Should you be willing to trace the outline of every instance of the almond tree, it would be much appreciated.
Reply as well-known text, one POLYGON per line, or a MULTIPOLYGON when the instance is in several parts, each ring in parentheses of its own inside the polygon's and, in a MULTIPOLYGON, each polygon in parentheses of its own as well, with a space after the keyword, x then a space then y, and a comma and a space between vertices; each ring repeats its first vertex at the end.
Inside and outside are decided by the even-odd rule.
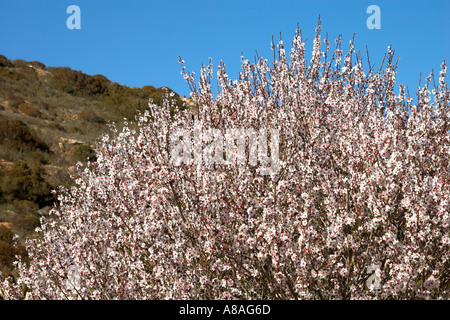
POLYGON ((223 61, 217 68, 218 93, 214 96, 212 88, 213 64, 202 67, 198 86, 180 58, 182 73, 190 87, 197 108, 180 110, 167 99, 161 107, 150 103, 148 111, 137 115, 135 126, 126 122, 123 131, 112 126, 110 135, 104 135, 97 150, 97 162, 80 169, 76 185, 68 190, 60 187, 57 205, 42 219, 38 237, 28 241, 29 262, 17 261, 19 277, 13 281, 5 279, 0 289, 4 298, 61 299, 428 299, 446 299, 450 298, 449 225, 450 174, 449 167, 450 92, 445 82, 447 66, 443 62, 437 85, 431 73, 413 100, 403 85, 394 93, 397 65, 390 47, 379 69, 364 68, 361 56, 355 52, 353 39, 345 55, 339 37, 332 52, 327 38, 322 42, 319 23, 310 60, 305 57, 305 45, 298 30, 287 54, 283 41, 273 45, 274 59, 271 67, 266 59, 259 57, 252 63, 242 57, 242 69, 237 80, 229 79, 223 61), (205 128, 219 130, 224 137, 227 129, 272 127, 279 130, 279 171, 270 175, 262 175, 259 167, 249 163, 174 163, 171 159, 171 134, 180 127, 193 126, 197 121, 205 128))

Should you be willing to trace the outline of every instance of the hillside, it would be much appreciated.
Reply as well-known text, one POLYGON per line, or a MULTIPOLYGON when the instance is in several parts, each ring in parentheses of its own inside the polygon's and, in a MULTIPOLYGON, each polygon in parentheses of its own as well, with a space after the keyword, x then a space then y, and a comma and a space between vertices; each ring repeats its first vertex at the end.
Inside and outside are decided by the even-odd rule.
MULTIPOLYGON (((111 81, 102 75, 90 75, 64 67, 48 67, 38 61, 10 60, 0 54, 0 271, 8 273, 12 270, 11 263, 16 252, 12 245, 13 232, 18 234, 20 244, 27 237, 32 235, 34 230, 39 224, 39 216, 47 213, 54 200, 50 191, 60 185, 71 186, 70 172, 78 161, 95 160, 94 148, 95 140, 104 132, 108 131, 107 123, 114 122, 120 125, 124 118, 133 119, 137 110, 147 109, 149 98, 159 105, 162 101, 166 91, 164 87, 158 88, 148 85, 141 88, 131 88, 111 81)), ((182 106, 182 99, 176 92, 173 97, 178 105, 182 106)), ((174 92, 167 88, 168 93, 174 92)))

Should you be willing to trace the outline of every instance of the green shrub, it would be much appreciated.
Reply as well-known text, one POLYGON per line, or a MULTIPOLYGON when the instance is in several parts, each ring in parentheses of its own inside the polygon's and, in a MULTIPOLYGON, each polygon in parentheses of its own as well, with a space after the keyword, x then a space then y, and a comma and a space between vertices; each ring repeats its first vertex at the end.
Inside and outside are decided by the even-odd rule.
POLYGON ((0 225, 0 271, 4 273, 9 273, 13 268, 13 263, 16 259, 15 258, 16 253, 17 255, 17 251, 13 244, 13 238, 14 234, 10 228, 0 225))
POLYGON ((17 220, 16 225, 20 226, 21 233, 25 235, 35 231, 36 228, 40 226, 40 219, 35 215, 31 214, 27 214, 25 215, 20 215, 18 220, 17 218, 17 220))
POLYGON ((80 128, 76 126, 73 126, 69 128, 69 131, 73 133, 81 133, 83 132, 80 128))
POLYGON ((20 236, 26 236, 34 232, 36 227, 40 226, 39 213, 39 206, 35 203, 31 201, 25 200, 14 200, 0 206, 0 221, 4 221, 10 223, 12 227, 14 232, 20 236))
POLYGON ((9 202, 15 199, 32 201, 40 207, 51 204, 53 200, 53 197, 51 193, 51 187, 44 179, 41 174, 41 168, 30 169, 24 161, 16 161, 10 170, 4 173, 0 180, 0 190, 2 195, 3 201, 9 202))
POLYGON ((111 82, 109 79, 102 75, 98 74, 94 75, 93 74, 92 78, 95 82, 100 84, 101 86, 101 90, 97 93, 101 93, 105 92, 105 91, 110 84, 111 82))
POLYGON ((10 228, 2 225, 0 225, 0 241, 2 241, 6 243, 11 244, 13 243, 13 238, 14 234, 10 228))
MULTIPOLYGON (((12 210, 19 215, 29 215, 34 214, 38 211, 39 207, 36 203, 28 200, 15 200, 11 202, 10 201, 11 209, 12 210)), ((14 224, 14 221, 10 221, 13 222, 14 224)))
POLYGON ((127 86, 122 86, 116 83, 114 83, 108 87, 103 94, 104 97, 106 102, 111 106, 116 106, 129 103, 129 99, 131 95, 130 88, 126 87, 127 86))
MULTIPOLYGON (((4 59, 2 63, 0 60, 0 67, 2 65, 10 68, 0 68, 0 78, 4 78, 1 80, 13 80, 17 82, 21 80, 26 80, 37 79, 37 73, 35 69, 32 65, 32 63, 19 59, 20 60, 15 60, 11 62, 6 62, 4 59)), ((23 89, 27 89, 28 86, 23 89)))
POLYGON ((83 162, 89 161, 93 162, 96 161, 96 157, 95 152, 89 145, 78 145, 71 150, 71 159, 76 162, 80 161, 83 162))
POLYGON ((18 68, 23 67, 28 67, 29 65, 30 64, 26 61, 22 59, 15 59, 17 60, 13 60, 12 63, 13 63, 14 67, 18 68))
POLYGON ((14 120, 4 116, 0 115, 0 144, 7 146, 7 147, 15 149, 19 151, 30 151, 34 150, 39 149, 43 151, 49 151, 49 147, 42 141, 34 136, 29 130, 26 124, 18 120, 14 120))
POLYGON ((16 256, 20 255, 25 262, 28 264, 29 258, 25 249, 24 245, 19 245, 16 247, 13 243, 13 239, 14 233, 8 227, 0 226, 0 272, 5 276, 9 276, 14 271, 14 267, 13 262, 16 261, 16 256))
POLYGON ((4 55, 0 55, 0 67, 13 67, 13 66, 12 62, 7 59, 4 55))
POLYGON ((32 168, 37 168, 41 166, 42 165, 49 164, 50 158, 50 154, 46 152, 44 152, 40 150, 37 150, 29 152, 28 151, 27 156, 28 156, 26 160, 28 166, 32 168))
POLYGON ((97 77, 90 76, 80 71, 76 71, 66 67, 51 67, 46 69, 52 73, 52 81, 55 86, 61 90, 65 91, 66 93, 78 95, 87 95, 91 96, 94 95, 101 94, 105 91, 105 87, 106 83, 104 79, 100 79, 97 77))
POLYGON ((12 270, 13 268, 13 263, 16 259, 15 258, 17 252, 13 245, 10 244, 4 241, 0 240, 0 269, 2 273, 6 273, 12 270))
POLYGON ((78 117, 80 120, 93 123, 97 123, 101 124, 105 123, 105 120, 96 114, 95 111, 94 111, 90 109, 86 109, 78 113, 78 117))

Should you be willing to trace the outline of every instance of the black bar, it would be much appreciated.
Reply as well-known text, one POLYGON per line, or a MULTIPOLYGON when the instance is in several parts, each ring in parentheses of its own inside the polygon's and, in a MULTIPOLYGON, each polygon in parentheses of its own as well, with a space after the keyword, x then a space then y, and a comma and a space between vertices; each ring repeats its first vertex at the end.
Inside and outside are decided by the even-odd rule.
POLYGON ((19 315, 24 319, 38 316, 64 318, 82 319, 98 316, 103 320, 107 316, 112 316, 119 319, 134 320, 160 319, 164 320, 177 319, 215 319, 224 318, 293 319, 317 320, 326 319, 334 320, 340 318, 374 319, 381 320, 394 318, 399 320, 416 318, 423 314, 426 318, 448 315, 449 301, 311 301, 274 301, 260 300, 248 301, 224 300, 214 301, 206 300, 194 301, 190 300, 180 301, 143 301, 0 301, 0 309, 3 316, 9 313, 19 315))

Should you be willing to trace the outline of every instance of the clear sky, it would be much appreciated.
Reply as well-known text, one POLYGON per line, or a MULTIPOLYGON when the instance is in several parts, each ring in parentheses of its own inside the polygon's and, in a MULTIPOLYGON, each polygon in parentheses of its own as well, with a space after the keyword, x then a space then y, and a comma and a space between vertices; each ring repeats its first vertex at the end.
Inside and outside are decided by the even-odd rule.
POLYGON ((177 61, 179 55, 185 60, 187 69, 198 74, 202 64, 207 64, 210 56, 215 66, 224 59, 229 76, 235 79, 239 71, 241 51, 252 62, 256 49, 261 56, 271 59, 270 43, 272 35, 278 40, 280 32, 285 43, 289 46, 298 24, 306 41, 306 49, 310 52, 319 13, 321 17, 323 34, 328 33, 330 40, 334 40, 339 34, 343 35, 344 50, 348 49, 348 42, 356 31, 356 49, 361 50, 364 58, 367 45, 372 62, 378 64, 389 45, 393 47, 396 57, 400 57, 397 82, 407 84, 414 93, 421 73, 423 78, 433 70, 437 73, 443 60, 450 62, 449 30, 450 0, 407 1, 397 0, 384 1, 380 0, 321 0, 157 0, 44 0, 0 0, 0 53, 11 59, 38 60, 49 66, 65 66, 91 74, 103 74, 113 81, 133 87, 148 85, 169 87, 182 95, 189 96, 189 88, 180 75, 181 68, 177 61), (370 15, 365 11, 372 3, 381 9, 381 29, 368 30, 366 22, 370 15), (66 12, 68 5, 78 5, 81 10, 81 29, 68 29, 66 23, 70 15, 66 12))

